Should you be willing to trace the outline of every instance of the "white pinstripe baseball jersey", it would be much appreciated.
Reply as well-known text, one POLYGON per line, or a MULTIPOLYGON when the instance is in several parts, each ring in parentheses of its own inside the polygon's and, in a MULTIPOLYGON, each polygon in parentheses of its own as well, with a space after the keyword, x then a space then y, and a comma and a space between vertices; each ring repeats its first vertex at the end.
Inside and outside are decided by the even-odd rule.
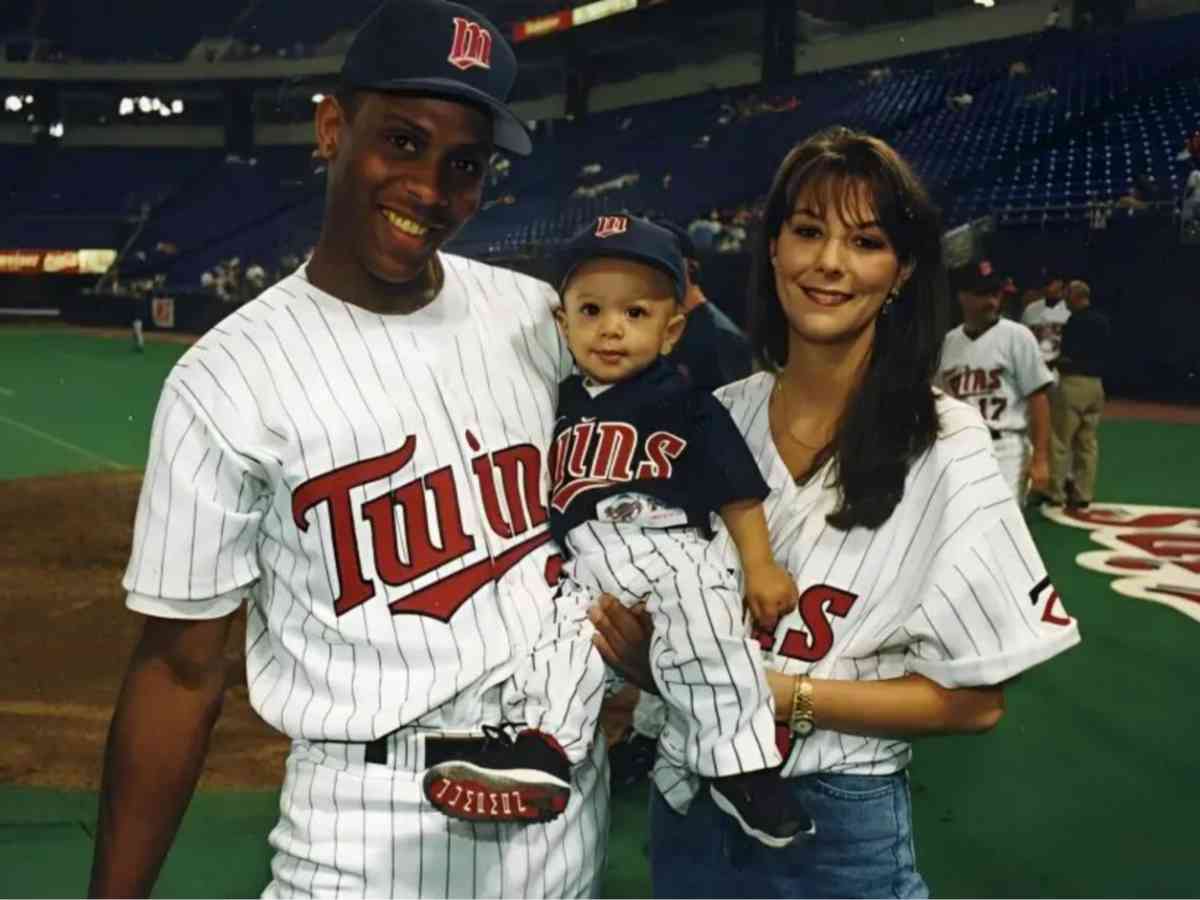
MULTIPOLYGON (((200 619, 228 614, 248 596, 247 671, 251 703, 267 722, 295 739, 370 741, 409 722, 460 732, 504 717, 490 688, 501 683, 532 644, 552 604, 546 569, 554 564, 547 525, 545 452, 550 443, 558 383, 572 366, 550 314, 556 297, 547 284, 507 271, 441 253, 446 285, 436 301, 408 316, 382 316, 345 303, 315 288, 300 269, 222 322, 186 352, 166 381, 157 413, 125 586, 129 608, 155 616, 200 619)), ((567 752, 581 759, 589 736, 576 736, 567 752)), ((563 671, 547 681, 570 680, 563 671)))
POLYGON ((943 341, 938 383, 951 395, 978 408, 989 428, 998 431, 1025 431, 1028 426, 1028 397, 1039 389, 1053 383, 1054 377, 1044 362, 1032 333, 1024 326, 1006 319, 1000 319, 976 338, 968 336, 962 324, 947 333, 943 341))
MULTIPOLYGON (((1065 613, 1016 505, 996 467, 989 434, 975 409, 937 392, 940 434, 933 446, 910 466, 901 503, 879 529, 837 530, 826 519, 837 503, 832 460, 803 485, 795 484, 773 444, 768 423, 768 402, 775 378, 762 372, 718 392, 746 437, 772 490, 765 504, 775 557, 795 575, 801 596, 797 610, 779 621, 767 666, 794 674, 807 673, 816 678, 875 680, 919 673, 948 688, 998 684, 1078 643, 1078 625, 1065 613)), ((794 745, 783 770, 790 777, 819 771, 882 775, 905 768, 912 751, 906 740, 859 737, 819 729, 794 745)), ((696 783, 678 764, 678 728, 669 721, 655 775, 658 786, 677 809, 686 807, 696 783)), ((721 552, 719 535, 713 550, 721 552)))

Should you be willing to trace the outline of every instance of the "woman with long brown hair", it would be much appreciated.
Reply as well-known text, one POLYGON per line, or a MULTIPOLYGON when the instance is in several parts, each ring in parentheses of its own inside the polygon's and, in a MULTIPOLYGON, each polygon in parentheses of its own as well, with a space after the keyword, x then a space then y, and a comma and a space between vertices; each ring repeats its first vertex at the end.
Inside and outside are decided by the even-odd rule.
MULTIPOLYGON (((792 790, 817 822, 814 838, 781 851, 757 847, 727 825, 700 784, 679 765, 679 729, 669 721, 660 739, 651 804, 652 866, 655 894, 660 897, 741 896, 927 896, 928 890, 915 864, 907 774, 913 737, 988 731, 1003 715, 1003 682, 1079 642, 1078 627, 1061 606, 1021 514, 991 455, 990 435, 976 410, 933 389, 947 301, 938 212, 908 165, 884 141, 839 127, 813 136, 790 151, 773 179, 755 252, 751 291, 751 336, 763 370, 718 392, 753 450, 772 492, 765 504, 776 559, 788 567, 801 593, 800 607, 762 638, 785 757, 781 789, 792 790)), ((594 612, 604 655, 641 683, 645 623, 604 602, 594 612)))

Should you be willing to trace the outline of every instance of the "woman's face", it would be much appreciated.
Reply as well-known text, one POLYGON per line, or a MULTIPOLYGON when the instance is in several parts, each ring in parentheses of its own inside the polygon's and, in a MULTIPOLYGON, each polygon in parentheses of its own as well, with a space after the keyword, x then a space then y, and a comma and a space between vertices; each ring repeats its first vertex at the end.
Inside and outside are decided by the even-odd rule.
POLYGON ((902 265, 890 240, 875 219, 874 204, 864 183, 852 183, 848 189, 859 192, 849 203, 819 202, 826 193, 811 185, 800 191, 793 209, 769 244, 777 294, 795 340, 819 344, 853 343, 873 336, 874 323, 890 291, 901 286, 912 270, 902 265), (859 213, 854 222, 842 219, 848 209, 859 213))

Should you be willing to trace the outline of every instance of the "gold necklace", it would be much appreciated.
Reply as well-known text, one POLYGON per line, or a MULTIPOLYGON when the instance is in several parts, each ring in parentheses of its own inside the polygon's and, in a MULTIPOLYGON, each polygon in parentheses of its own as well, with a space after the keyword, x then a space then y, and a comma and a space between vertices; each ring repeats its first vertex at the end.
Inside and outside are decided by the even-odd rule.
POLYGON ((783 430, 785 435, 795 443, 813 452, 820 452, 828 448, 832 442, 833 437, 821 444, 812 444, 797 436, 795 429, 795 423, 791 421, 786 408, 788 404, 784 394, 782 378, 776 376, 774 393, 778 395, 782 413, 788 421, 783 430))

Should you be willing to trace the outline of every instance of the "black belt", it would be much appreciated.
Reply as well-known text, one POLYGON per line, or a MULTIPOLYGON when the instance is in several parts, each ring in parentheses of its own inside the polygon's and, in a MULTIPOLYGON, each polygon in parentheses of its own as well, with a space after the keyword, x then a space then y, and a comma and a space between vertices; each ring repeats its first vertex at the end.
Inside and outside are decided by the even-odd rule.
MULTIPOLYGON (((456 759, 475 754, 482 750, 485 744, 485 738, 455 738, 430 735, 425 738, 425 766, 428 768, 451 759, 456 759)), ((388 735, 365 744, 365 762, 375 764, 388 765, 388 735)))

